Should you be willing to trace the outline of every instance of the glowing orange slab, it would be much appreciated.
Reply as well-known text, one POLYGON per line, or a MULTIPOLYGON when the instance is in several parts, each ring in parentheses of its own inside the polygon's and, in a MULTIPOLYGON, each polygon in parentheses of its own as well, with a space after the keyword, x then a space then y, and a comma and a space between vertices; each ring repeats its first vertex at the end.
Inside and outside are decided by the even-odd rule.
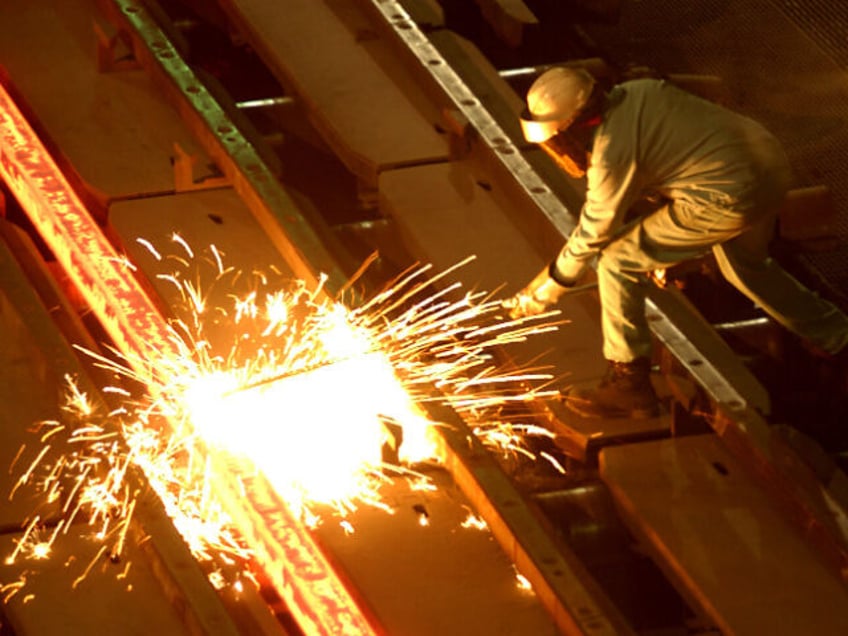
MULTIPOLYGON (((135 280, 128 264, 114 249, 83 205, 4 87, 0 85, 0 174, 64 269, 98 317, 113 342, 134 366, 141 378, 149 378, 153 370, 142 362, 178 354, 173 336, 155 305, 135 280)), ((281 596, 305 633, 318 635, 331 634, 343 635, 372 634, 376 631, 312 538, 282 502, 259 481, 247 489, 250 501, 248 506, 231 501, 229 505, 240 505, 243 509, 233 516, 281 596)))

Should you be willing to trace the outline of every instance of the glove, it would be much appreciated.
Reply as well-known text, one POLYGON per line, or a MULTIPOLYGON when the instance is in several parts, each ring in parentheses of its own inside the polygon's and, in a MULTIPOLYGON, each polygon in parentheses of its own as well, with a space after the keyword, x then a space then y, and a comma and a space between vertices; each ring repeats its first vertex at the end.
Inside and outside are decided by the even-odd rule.
POLYGON ((551 276, 550 267, 546 267, 522 290, 514 296, 503 301, 501 306, 508 311, 511 318, 516 319, 534 316, 542 313, 558 301, 568 288, 555 281, 551 276))

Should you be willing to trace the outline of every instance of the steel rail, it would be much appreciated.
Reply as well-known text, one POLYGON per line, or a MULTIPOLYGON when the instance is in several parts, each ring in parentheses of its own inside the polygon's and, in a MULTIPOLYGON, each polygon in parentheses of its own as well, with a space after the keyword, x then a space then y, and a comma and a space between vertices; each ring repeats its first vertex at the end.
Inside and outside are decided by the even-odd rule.
MULTIPOLYGON (((158 308, 137 285, 125 266, 124 261, 98 227, 62 173, 5 88, 0 84, 0 173, 36 228, 83 297, 96 313, 110 337, 120 350, 133 353, 142 361, 159 353, 173 350, 172 336, 164 322, 156 319, 158 308)), ((150 366, 140 364, 137 370, 141 378, 152 379, 153 372, 150 366)))
POLYGON ((315 283, 319 274, 327 276, 326 287, 331 290, 339 289, 346 278, 325 245, 327 238, 318 235, 312 222, 307 220, 252 144, 240 130, 236 123, 182 57, 178 49, 141 2, 130 0, 101 0, 99 4, 105 15, 121 32, 129 36, 136 61, 145 68, 243 200, 294 273, 309 284, 315 283))
POLYGON ((540 513, 529 505, 520 492, 464 421, 451 409, 436 400, 424 406, 433 419, 446 425, 439 428, 438 442, 442 460, 457 484, 489 527, 494 536, 520 573, 527 579, 563 634, 593 636, 609 635, 626 636, 636 633, 571 550, 552 539, 537 518, 540 513))

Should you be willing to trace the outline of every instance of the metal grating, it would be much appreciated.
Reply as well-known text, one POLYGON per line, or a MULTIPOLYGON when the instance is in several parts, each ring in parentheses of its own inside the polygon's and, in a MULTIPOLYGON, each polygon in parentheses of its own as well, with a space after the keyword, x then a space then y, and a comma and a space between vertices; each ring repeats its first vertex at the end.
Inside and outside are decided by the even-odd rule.
POLYGON ((844 69, 848 69, 848 41, 845 30, 848 23, 848 4, 831 0, 805 0, 801 2, 797 0, 771 0, 774 4, 800 28, 809 34, 811 38, 827 54, 844 69))
POLYGON ((792 162, 798 186, 825 184, 830 188, 837 211, 836 231, 841 239, 836 247, 820 252, 809 252, 797 260, 842 306, 848 306, 848 40, 844 35, 848 26, 848 4, 826 0, 708 0, 654 0, 647 2, 632 0, 623 5, 620 21, 614 25, 587 24, 582 27, 615 64, 645 64, 665 73, 715 74, 722 77, 732 97, 731 107, 762 122, 781 139, 792 162))

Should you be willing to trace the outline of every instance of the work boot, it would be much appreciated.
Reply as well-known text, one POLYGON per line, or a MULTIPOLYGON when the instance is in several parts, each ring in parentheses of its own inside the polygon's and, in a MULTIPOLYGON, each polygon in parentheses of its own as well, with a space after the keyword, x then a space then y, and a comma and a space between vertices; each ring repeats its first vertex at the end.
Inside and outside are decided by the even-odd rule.
POLYGON ((610 361, 608 369, 604 377, 596 388, 572 390, 562 396, 566 407, 583 417, 596 418, 621 418, 644 419, 657 416, 659 412, 659 401, 650 379, 651 363, 647 358, 639 358, 631 362, 618 362, 610 361))

